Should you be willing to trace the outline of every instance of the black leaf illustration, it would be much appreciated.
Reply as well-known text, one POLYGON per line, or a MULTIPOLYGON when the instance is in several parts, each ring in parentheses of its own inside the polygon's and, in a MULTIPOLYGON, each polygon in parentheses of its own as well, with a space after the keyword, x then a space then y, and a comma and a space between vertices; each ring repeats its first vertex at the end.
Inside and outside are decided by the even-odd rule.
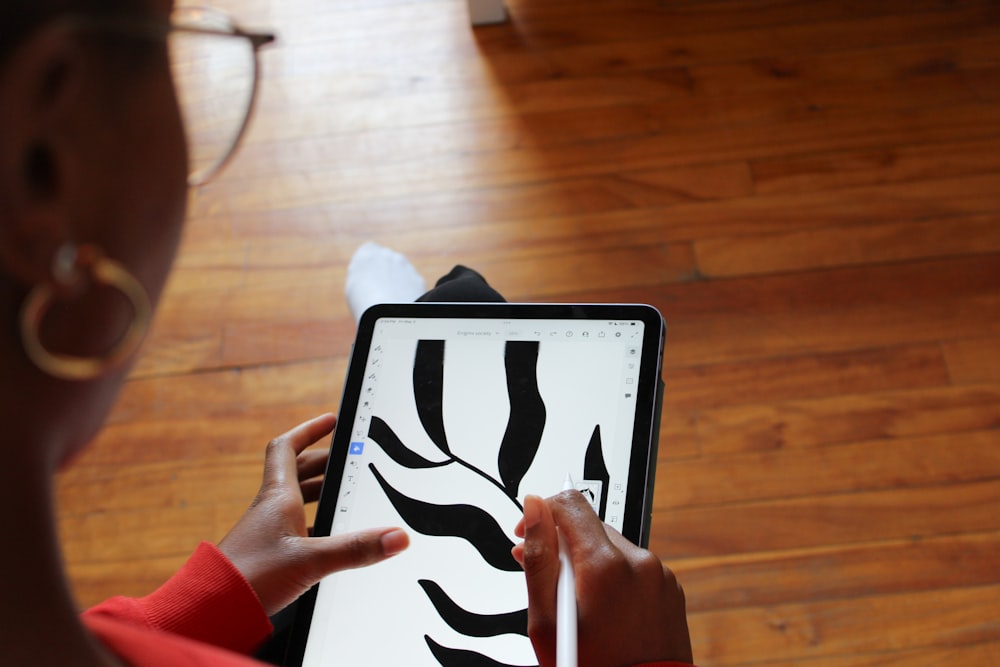
POLYGON ((413 375, 413 386, 417 411, 422 425, 430 438, 440 450, 451 457, 451 454, 445 432, 443 420, 443 384, 445 349, 445 340, 419 340, 416 347, 413 375))
POLYGON ((516 667, 502 663, 486 656, 473 651, 444 647, 437 643, 426 634, 424 639, 432 653, 442 667, 516 667))
POLYGON ((610 478, 604 458, 600 428, 599 423, 595 428, 586 451, 584 465, 584 479, 589 480, 598 480, 602 481, 599 517, 603 519, 606 515, 610 478))
POLYGON ((453 536, 465 539, 478 551, 487 563, 499 570, 511 572, 520 572, 521 568, 510 553, 514 545, 506 536, 494 518, 482 509, 466 504, 438 505, 409 498, 392 487, 378 471, 374 464, 368 464, 370 469, 397 512, 412 529, 429 536, 453 536))
POLYGON ((451 463, 451 459, 438 462, 427 460, 404 445, 400 439, 386 422, 377 416, 373 416, 370 425, 368 436, 377 443, 389 457, 402 466, 413 469, 439 467, 451 463))
POLYGON ((419 580, 418 582, 443 620, 453 629, 464 635, 478 637, 490 637, 505 634, 518 634, 527 636, 527 609, 501 614, 486 615, 473 613, 461 607, 452 600, 436 582, 429 580, 419 580))
POLYGON ((546 420, 546 409, 538 388, 537 377, 537 362, 540 344, 536 341, 511 341, 506 344, 505 362, 510 408, 510 414, 506 430, 498 453, 498 468, 502 482, 511 497, 517 497, 520 482, 530 467, 539 447, 546 420))

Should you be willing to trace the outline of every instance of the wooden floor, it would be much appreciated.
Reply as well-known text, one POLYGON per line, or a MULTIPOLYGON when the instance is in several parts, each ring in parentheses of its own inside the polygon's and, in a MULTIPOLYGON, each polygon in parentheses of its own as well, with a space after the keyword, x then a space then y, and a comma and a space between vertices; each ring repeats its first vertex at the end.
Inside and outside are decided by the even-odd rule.
POLYGON ((511 300, 649 301, 669 322, 664 413, 652 548, 678 571, 688 594, 696 659, 701 665, 918 666, 1000 664, 1000 3, 988 0, 510 0, 511 24, 470 31, 462 0, 230 0, 225 4, 251 26, 275 26, 282 42, 266 54, 263 95, 247 144, 221 180, 193 194, 187 238, 147 351, 98 442, 62 480, 60 492, 66 555, 82 605, 115 593, 143 594, 168 576, 201 539, 218 540, 241 513, 257 487, 263 446, 271 436, 321 411, 336 410, 353 328, 341 291, 346 262, 361 241, 374 239, 407 252, 430 279, 460 261, 481 269, 511 300))

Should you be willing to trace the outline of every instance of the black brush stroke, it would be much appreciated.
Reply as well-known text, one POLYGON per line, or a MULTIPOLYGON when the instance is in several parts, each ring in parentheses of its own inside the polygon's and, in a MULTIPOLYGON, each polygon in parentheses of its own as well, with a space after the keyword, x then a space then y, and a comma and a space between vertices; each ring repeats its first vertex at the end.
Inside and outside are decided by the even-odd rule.
POLYGON ((443 620, 453 629, 463 635, 477 637, 490 637, 508 634, 518 634, 527 637, 527 624, 528 620, 527 609, 501 614, 479 614, 466 610, 454 602, 435 581, 422 579, 417 581, 443 620))
POLYGON ((373 416, 371 422, 368 434, 369 438, 376 442, 391 459, 402 466, 413 469, 431 468, 438 467, 451 463, 452 459, 437 462, 426 459, 404 445, 397 435, 386 422, 377 416, 373 416))
POLYGON ((521 568, 510 553, 514 545, 505 535, 496 520, 482 509, 466 504, 438 505, 409 498, 392 487, 378 471, 374 464, 369 464, 369 468, 375 476, 386 495, 403 520, 414 530, 425 535, 458 537, 467 540, 481 555, 488 564, 501 571, 520 572, 521 568))
POLYGON ((424 635, 425 640, 434 657, 442 667, 518 667, 502 663, 473 651, 445 647, 437 643, 427 635, 424 635))
POLYGON ((414 361, 413 384, 415 403, 420 421, 431 440, 446 455, 451 456, 443 421, 443 384, 445 349, 445 340, 421 340, 417 343, 414 361))
POLYGON ((511 497, 517 497, 520 483, 532 464, 539 447, 546 421, 546 408, 539 392, 537 380, 537 363, 539 351, 539 341, 511 341, 505 345, 505 365, 510 406, 510 414, 498 455, 498 469, 504 486, 511 497))
POLYGON ((586 451, 584 465, 584 480, 600 480, 602 483, 599 515, 602 519, 606 516, 610 477, 603 455, 603 451, 600 424, 596 425, 586 451))

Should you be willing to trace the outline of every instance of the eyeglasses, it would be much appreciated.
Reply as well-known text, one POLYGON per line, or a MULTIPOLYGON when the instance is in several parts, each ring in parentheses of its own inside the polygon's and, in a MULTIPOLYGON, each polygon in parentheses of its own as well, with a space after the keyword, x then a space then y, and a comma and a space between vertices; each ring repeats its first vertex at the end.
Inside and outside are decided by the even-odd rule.
POLYGON ((259 82, 258 52, 262 47, 275 41, 275 35, 267 32, 249 32, 241 28, 225 12, 205 8, 181 7, 174 10, 168 23, 138 18, 76 18, 66 23, 72 27, 110 32, 144 38, 166 40, 170 65, 186 136, 189 160, 188 185, 200 186, 212 179, 230 160, 247 128, 256 99, 259 82))
POLYGON ((259 49, 275 40, 275 34, 245 32, 225 13, 208 9, 178 8, 172 15, 168 43, 171 67, 186 131, 189 150, 189 185, 203 185, 222 169, 232 156, 245 132, 255 103, 259 82, 259 49))

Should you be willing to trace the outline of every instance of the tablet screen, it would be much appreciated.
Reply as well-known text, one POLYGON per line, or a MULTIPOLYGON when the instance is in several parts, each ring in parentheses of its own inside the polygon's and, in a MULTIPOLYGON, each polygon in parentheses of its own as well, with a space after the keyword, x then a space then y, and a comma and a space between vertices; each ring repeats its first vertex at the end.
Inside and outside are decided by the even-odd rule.
POLYGON ((368 334, 358 339, 367 349, 355 351, 345 396, 354 409, 341 411, 325 495, 317 521, 318 534, 342 534, 368 527, 401 526, 411 535, 410 549, 373 567, 331 574, 317 588, 302 665, 537 665, 526 631, 527 598, 523 572, 510 555, 525 494, 550 495, 561 490, 568 474, 606 523, 623 530, 631 497, 631 513, 642 515, 646 492, 629 486, 644 485, 650 472, 649 432, 635 434, 638 407, 642 428, 649 429, 650 367, 658 380, 658 347, 661 331, 648 332, 644 319, 546 319, 385 316, 366 323, 368 334), (634 442, 646 443, 637 456, 634 442))

